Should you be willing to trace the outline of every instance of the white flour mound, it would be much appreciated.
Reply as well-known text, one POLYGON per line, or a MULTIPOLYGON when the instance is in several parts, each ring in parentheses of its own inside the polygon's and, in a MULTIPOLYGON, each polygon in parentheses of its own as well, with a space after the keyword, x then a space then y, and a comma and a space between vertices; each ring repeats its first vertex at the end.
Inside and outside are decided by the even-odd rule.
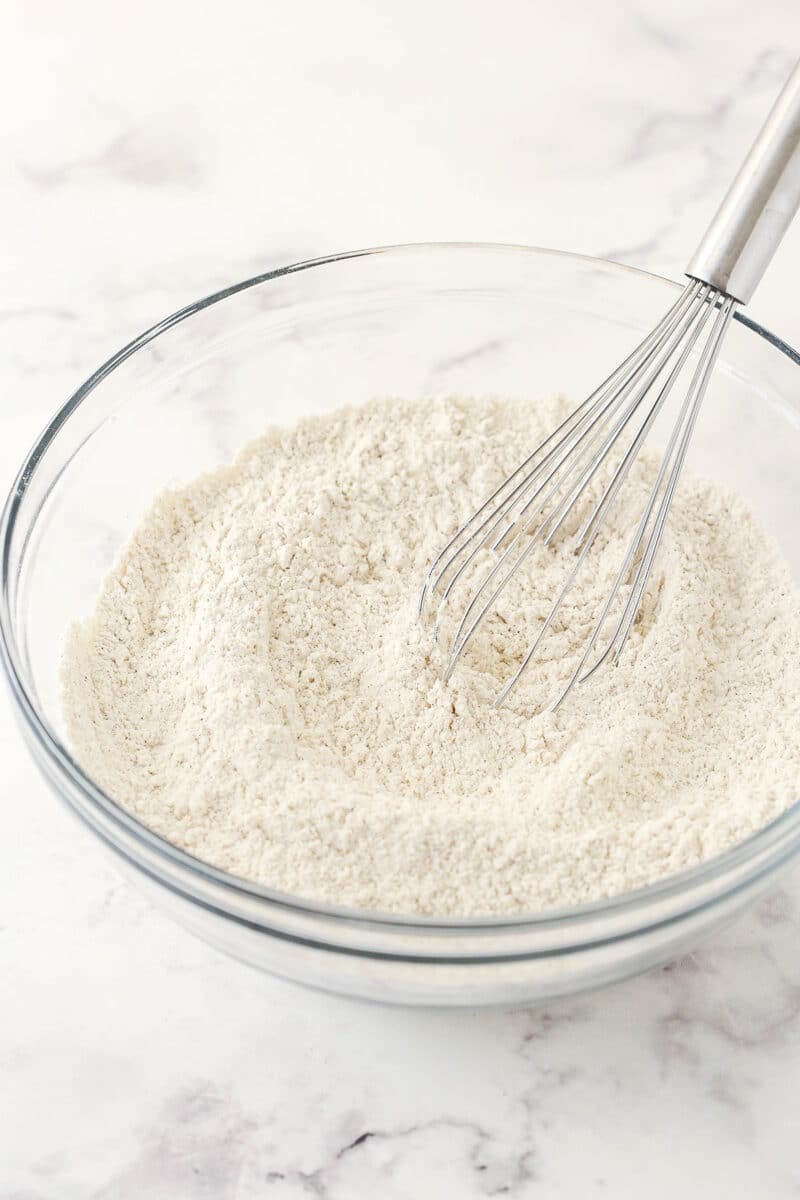
MULTIPOLYGON (((449 685, 441 683, 439 654, 415 617, 418 588, 426 566, 459 522, 563 415, 563 401, 524 405, 499 400, 450 398, 422 404, 386 400, 270 432, 227 467, 158 498, 106 582, 93 616, 70 632, 62 670, 68 733, 82 767, 145 824, 198 857, 242 877, 303 897, 375 910, 462 916, 532 911, 617 894, 690 866, 740 841, 786 809, 800 787, 800 608, 784 561, 741 502, 713 484, 686 477, 677 493, 659 566, 620 666, 601 669, 554 715, 536 711, 556 694, 615 575, 632 529, 630 512, 620 509, 591 569, 580 574, 565 611, 517 690, 499 712, 489 705, 539 627, 572 559, 564 546, 541 550, 477 636, 449 685)), ((644 456, 629 486, 641 501, 658 459, 644 456)))

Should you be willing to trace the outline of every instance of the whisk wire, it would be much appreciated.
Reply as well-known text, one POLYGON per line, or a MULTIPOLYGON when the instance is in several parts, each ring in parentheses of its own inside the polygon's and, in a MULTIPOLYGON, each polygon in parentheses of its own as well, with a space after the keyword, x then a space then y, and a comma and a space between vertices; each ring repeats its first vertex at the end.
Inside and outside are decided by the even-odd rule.
POLYGON ((468 572, 487 548, 496 557, 473 589, 451 635, 443 678, 448 681, 473 635, 537 545, 550 546, 612 455, 615 461, 598 497, 580 521, 571 542, 575 559, 532 644, 494 703, 498 708, 515 687, 542 645, 595 543, 645 441, 716 311, 711 333, 703 345, 676 422, 633 537, 578 662, 551 708, 556 710, 576 684, 586 681, 607 659, 619 660, 642 602, 707 383, 736 302, 708 284, 692 278, 659 323, 585 401, 572 411, 502 483, 449 540, 429 568, 419 596, 419 613, 438 594, 433 637, 439 642, 443 620, 456 588, 474 578, 468 572), (612 633, 596 663, 585 669, 624 586, 629 590, 612 633))
MULTIPOLYGON (((608 427, 598 415, 580 438, 570 446, 542 484, 543 489, 555 477, 555 481, 541 499, 538 507, 527 520, 523 520, 537 495, 528 500, 518 514, 515 522, 517 531, 505 550, 472 596, 452 638, 450 657, 444 673, 445 680, 449 679, 461 655, 479 626, 528 556, 540 542, 549 543, 561 527, 579 497, 600 469, 623 430, 640 407, 642 401, 686 334, 686 327, 677 324, 695 300, 699 300, 701 314, 710 288, 693 281, 684 289, 683 300, 662 320, 660 336, 657 329, 654 350, 657 356, 651 369, 637 385, 634 397, 625 408, 598 451, 597 446, 608 427), (507 564, 521 540, 527 536, 529 541, 503 574, 486 602, 478 609, 482 596, 507 564), (585 436, 590 440, 563 476, 557 477, 558 470, 567 463, 585 436), (566 493, 536 529, 534 524, 552 499, 566 488, 566 493)), ((629 387, 628 383, 611 399, 615 405, 624 403, 629 387)), ((437 624, 441 618, 441 604, 437 624)))
MULTIPOLYGON (((685 423, 678 447, 675 462, 670 473, 654 526, 629 598, 623 626, 614 654, 615 658, 619 657, 628 637, 645 589, 661 539, 671 504, 680 476, 690 441, 710 377, 726 330, 735 308, 735 300, 726 297, 719 309, 711 339, 705 346, 684 406, 685 423)), ((683 424, 683 420, 679 420, 670 442, 677 439, 677 434, 683 424)), ((672 455, 668 450, 662 462, 662 468, 672 455)))
MULTIPOLYGON (((694 325, 677 361, 654 399, 643 422, 599 500, 574 540, 573 546, 578 558, 565 583, 551 606, 542 628, 519 666, 495 700, 495 707, 499 708, 516 685, 535 655, 558 613, 592 547, 645 439, 683 368, 712 311, 708 306, 704 305, 693 314, 694 325)), ((578 665, 561 695, 552 707, 554 711, 577 682, 589 677, 580 674, 602 629, 621 586, 629 572, 645 527, 641 524, 630 544, 627 554, 608 596, 578 665)))
POLYGON ((610 394, 612 402, 620 393, 613 394, 614 386, 624 387, 636 376, 649 350, 660 339, 663 326, 673 318, 678 319, 691 298, 691 293, 700 285, 695 283, 693 288, 685 290, 672 306, 659 326, 654 329, 600 385, 593 393, 564 419, 560 424, 495 490, 467 521, 453 535, 434 560, 428 571, 420 594, 418 608, 421 615, 429 595, 436 591, 454 559, 493 521, 499 524, 508 504, 513 504, 524 489, 532 484, 536 472, 540 471, 576 429, 582 428, 610 394), (545 460, 535 465, 500 503, 501 514, 497 519, 497 508, 492 509, 482 524, 469 535, 464 543, 456 546, 467 532, 506 490, 559 436, 563 435, 545 460), (444 566, 439 569, 444 559, 444 566))
MULTIPOLYGON (((734 301, 723 298, 711 337, 700 358, 688 392, 661 463, 638 526, 619 571, 579 662, 563 690, 551 707, 555 712, 576 683, 585 682, 610 657, 618 662, 640 606, 662 536, 672 498, 678 482, 686 452, 707 384, 734 306, 734 301), (627 602, 603 653, 588 671, 583 670, 605 624, 614 602, 626 579, 632 584, 627 602), (630 572, 641 546, 682 428, 683 432, 678 456, 673 465, 658 514, 637 571, 631 582, 630 572)), ((698 330, 693 341, 700 335, 698 330)))

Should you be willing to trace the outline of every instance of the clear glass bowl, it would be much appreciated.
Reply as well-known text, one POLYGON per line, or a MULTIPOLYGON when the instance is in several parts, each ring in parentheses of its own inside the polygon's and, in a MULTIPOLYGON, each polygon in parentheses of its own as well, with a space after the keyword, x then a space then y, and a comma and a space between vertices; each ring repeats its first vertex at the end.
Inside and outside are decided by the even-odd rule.
MULTIPOLYGON (((255 965, 308 984, 374 999, 425 1004, 502 1004, 538 1001, 603 984, 669 959, 730 918, 767 886, 800 847, 800 804, 741 845, 695 869, 620 898, 542 915, 465 921, 406 918, 325 906, 250 884, 200 862, 143 827, 80 770, 63 742, 58 677, 63 632, 72 620, 90 611, 101 580, 154 494, 229 459, 264 427, 388 393, 424 397, 436 392, 497 393, 531 400, 561 390, 578 401, 661 315, 676 294, 677 284, 614 264, 536 249, 475 245, 428 245, 370 250, 299 264, 246 281, 190 306, 147 331, 98 370, 58 412, 31 452, 12 490, 2 518, 2 587, 0 625, 3 658, 24 732, 42 773, 124 871, 163 908, 204 939, 255 965)), ((770 334, 741 317, 732 326, 693 440, 689 465, 736 487, 780 541, 796 576, 800 573, 796 475, 800 456, 800 357, 770 334)))

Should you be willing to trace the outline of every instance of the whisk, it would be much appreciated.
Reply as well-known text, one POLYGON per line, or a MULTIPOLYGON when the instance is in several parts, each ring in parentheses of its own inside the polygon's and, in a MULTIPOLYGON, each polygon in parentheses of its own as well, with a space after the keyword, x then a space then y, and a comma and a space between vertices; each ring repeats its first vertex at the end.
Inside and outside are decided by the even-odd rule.
POLYGON ((559 534, 579 520, 573 539, 574 560, 530 648, 495 700, 499 708, 534 659, 592 549, 659 413, 683 376, 688 377, 676 420, 647 498, 611 588, 565 685, 549 707, 557 709, 577 683, 582 683, 603 664, 619 660, 640 610, 703 398, 729 324, 738 306, 748 303, 800 203, 800 66, 798 62, 687 268, 688 283, 669 311, 623 362, 511 473, 448 541, 429 568, 418 602, 421 618, 435 607, 434 636, 446 649, 444 679, 449 679, 477 630, 536 546, 550 546, 559 534), (463 591, 467 595, 450 626, 454 630, 442 639, 443 624, 463 591))

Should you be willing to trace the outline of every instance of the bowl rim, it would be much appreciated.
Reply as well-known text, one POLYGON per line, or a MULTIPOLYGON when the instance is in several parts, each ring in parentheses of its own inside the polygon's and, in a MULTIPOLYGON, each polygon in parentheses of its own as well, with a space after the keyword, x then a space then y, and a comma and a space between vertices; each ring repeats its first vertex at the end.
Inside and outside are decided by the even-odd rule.
MULTIPOLYGON (((393 927, 400 930, 440 930, 451 934, 562 927, 607 916, 619 916, 688 893, 693 885, 707 885, 754 857, 756 852, 777 846, 794 827, 798 842, 778 859, 788 858, 800 845, 800 798, 772 821, 733 846, 696 865, 630 891, 578 905, 525 913, 461 917, 429 916, 361 909, 319 902, 243 879, 208 863, 154 832, 104 791, 79 765, 43 716, 23 680, 23 670, 9 602, 10 551, 20 505, 40 463, 58 432, 88 395, 125 360, 166 331, 204 309, 261 284, 296 273, 344 261, 389 254, 459 251, 526 254, 583 262, 679 288, 683 285, 662 275, 608 259, 535 245, 464 241, 441 241, 391 244, 344 251, 287 264, 224 287, 182 307, 148 327, 98 367, 57 410, 27 454, 15 478, 0 514, 0 658, 18 712, 38 752, 92 805, 99 808, 111 822, 179 869, 251 900, 258 900, 307 917, 316 917, 365 926, 393 927)), ((734 318, 800 367, 800 352, 737 309, 734 318)), ((730 896, 751 880, 737 882, 725 894, 730 896)), ((96 833, 101 832, 79 812, 96 833)), ((709 902, 703 898, 693 908, 709 902)), ((115 852, 123 849, 112 841, 115 852)))

